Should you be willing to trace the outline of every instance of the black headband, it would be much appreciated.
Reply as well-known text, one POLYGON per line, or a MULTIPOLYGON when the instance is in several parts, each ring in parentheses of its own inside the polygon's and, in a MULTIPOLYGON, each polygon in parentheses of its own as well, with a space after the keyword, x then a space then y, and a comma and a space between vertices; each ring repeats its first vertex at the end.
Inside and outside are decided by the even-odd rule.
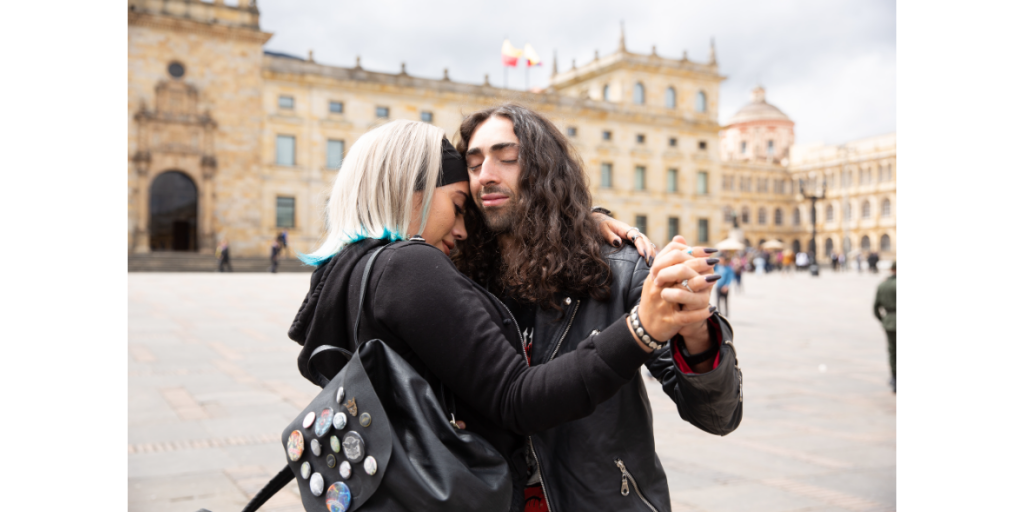
POLYGON ((437 186, 443 186, 464 181, 469 181, 467 165, 466 162, 453 145, 449 142, 447 138, 442 139, 442 171, 439 177, 437 186))

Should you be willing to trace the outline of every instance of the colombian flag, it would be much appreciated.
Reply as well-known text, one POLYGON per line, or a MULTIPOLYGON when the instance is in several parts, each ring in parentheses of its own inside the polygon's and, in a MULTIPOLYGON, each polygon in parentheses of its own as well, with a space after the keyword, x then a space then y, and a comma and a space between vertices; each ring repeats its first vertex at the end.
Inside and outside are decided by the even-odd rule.
POLYGON ((515 48, 508 39, 505 39, 503 43, 501 52, 503 65, 508 66, 515 67, 517 66, 518 58, 523 54, 523 50, 515 48))
POLYGON ((523 51, 523 55, 529 67, 542 65, 539 57, 531 45, 528 42, 524 47, 523 51))

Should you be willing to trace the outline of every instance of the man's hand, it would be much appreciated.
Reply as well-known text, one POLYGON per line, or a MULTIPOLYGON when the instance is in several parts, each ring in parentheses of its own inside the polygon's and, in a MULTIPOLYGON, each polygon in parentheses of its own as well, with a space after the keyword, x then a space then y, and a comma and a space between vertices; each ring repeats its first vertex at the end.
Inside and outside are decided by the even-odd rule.
POLYGON ((645 235, 634 228, 623 222, 601 213, 593 212, 592 214, 599 223, 599 228, 602 235, 609 244, 616 248, 621 247, 623 240, 628 240, 635 246, 637 250, 644 258, 648 265, 650 266, 658 252, 656 247, 645 235))

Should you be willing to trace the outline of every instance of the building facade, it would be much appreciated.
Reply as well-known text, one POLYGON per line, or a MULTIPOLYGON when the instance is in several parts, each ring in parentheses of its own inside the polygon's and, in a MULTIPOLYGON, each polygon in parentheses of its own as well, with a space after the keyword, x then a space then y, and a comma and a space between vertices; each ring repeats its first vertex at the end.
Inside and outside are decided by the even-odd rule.
MULTIPOLYGON (((280 230, 288 229, 290 245, 300 252, 313 250, 323 233, 326 197, 347 149, 362 133, 396 118, 435 123, 452 138, 465 114, 506 101, 518 101, 544 114, 565 132, 586 165, 595 204, 610 208, 616 216, 640 227, 660 246, 678 233, 694 244, 711 244, 725 237, 732 223, 723 212, 762 208, 791 210, 801 207, 794 198, 793 173, 785 160, 792 142, 792 122, 788 120, 788 137, 774 139, 768 151, 766 134, 747 142, 779 158, 733 158, 735 142, 717 122, 720 76, 712 45, 706 62, 648 54, 630 53, 621 35, 617 51, 559 73, 555 62, 549 88, 539 91, 513 91, 491 86, 486 75, 479 85, 448 80, 413 77, 404 72, 386 73, 362 69, 358 59, 353 67, 327 66, 312 60, 263 50, 271 34, 261 31, 256 3, 240 0, 237 6, 186 0, 129 0, 128 189, 128 250, 134 253, 169 250, 212 252, 218 241, 228 239, 235 255, 262 255, 280 230), (787 183, 779 194, 725 186, 755 176, 787 183)), ((752 237, 810 238, 805 225, 767 225, 763 231, 750 231, 752 237)), ((822 148, 800 167, 801 177, 836 165, 822 148)), ((747 119, 745 130, 763 121, 747 119)))

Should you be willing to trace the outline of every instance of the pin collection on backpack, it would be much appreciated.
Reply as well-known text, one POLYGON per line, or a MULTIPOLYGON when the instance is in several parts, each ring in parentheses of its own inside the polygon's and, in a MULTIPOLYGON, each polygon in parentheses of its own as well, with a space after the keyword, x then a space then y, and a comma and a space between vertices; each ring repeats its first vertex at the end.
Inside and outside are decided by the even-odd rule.
MULTIPOLYGON (((333 427, 337 432, 329 437, 330 452, 326 454, 325 463, 328 468, 333 469, 337 468, 338 474, 342 480, 350 479, 353 472, 353 465, 362 462, 363 470, 366 474, 372 476, 376 474, 378 468, 376 459, 367 453, 366 443, 362 435, 354 431, 342 432, 348 424, 345 409, 353 418, 358 417, 358 424, 364 428, 370 427, 372 420, 371 414, 365 411, 359 414, 355 397, 345 400, 345 389, 339 386, 335 395, 335 400, 342 410, 326 407, 318 413, 311 411, 303 417, 302 426, 305 431, 293 430, 287 439, 286 452, 290 461, 298 461, 305 453, 305 439, 309 437, 309 453, 318 458, 326 451, 318 438, 324 437, 333 427)), ((352 493, 348 485, 341 480, 330 484, 326 491, 326 504, 329 512, 346 512, 351 505, 352 493)), ((300 474, 303 479, 309 481, 309 489, 313 495, 318 497, 325 494, 325 476, 318 472, 313 472, 310 461, 303 461, 300 467, 300 474)))

